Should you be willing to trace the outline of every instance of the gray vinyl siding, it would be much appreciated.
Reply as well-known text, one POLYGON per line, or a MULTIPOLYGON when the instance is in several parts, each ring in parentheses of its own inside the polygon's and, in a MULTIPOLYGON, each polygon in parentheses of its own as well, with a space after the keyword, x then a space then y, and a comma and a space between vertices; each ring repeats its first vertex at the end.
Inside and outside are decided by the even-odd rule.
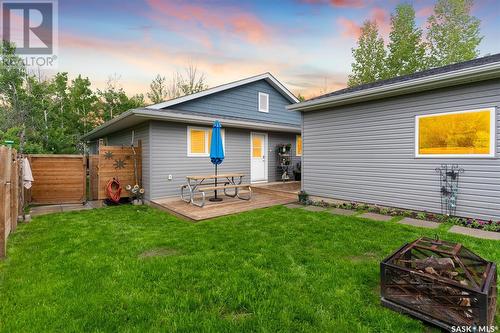
MULTIPOLYGON (((154 152, 151 163, 152 167, 151 192, 152 198, 176 196, 180 195, 180 186, 186 183, 185 176, 192 175, 214 174, 214 167, 210 162, 209 157, 187 157, 187 129, 188 125, 182 123, 160 122, 152 122, 151 150, 154 152), (172 175, 172 181, 168 180, 168 175, 172 175)), ((249 178, 242 180, 247 183, 250 182, 250 138, 247 130, 225 128, 225 150, 226 158, 219 168, 219 172, 241 172, 246 174, 249 178)))
POLYGON ((303 189, 311 195, 440 213, 440 192, 439 177, 435 170, 439 165, 455 163, 465 170, 460 178, 457 211, 457 215, 461 216, 500 220, 500 160, 496 158, 469 158, 465 159, 415 158, 415 116, 444 112, 461 111, 480 108, 496 107, 497 117, 497 158, 500 151, 500 113, 500 80, 494 80, 410 95, 340 107, 325 111, 305 112, 303 116, 303 189))
POLYGON ((134 130, 134 144, 137 145, 139 139, 141 140, 142 146, 142 180, 145 191, 145 199, 150 201, 151 195, 150 170, 151 172, 150 163, 150 123, 147 122, 136 127, 117 132, 107 136, 105 139, 105 144, 109 145, 118 146, 122 145, 125 146, 130 146, 132 138, 132 130, 134 130))
POLYGON ((301 116, 299 112, 286 111, 286 106, 293 104, 263 79, 252 83, 226 90, 173 106, 172 108, 176 110, 197 112, 213 114, 223 116, 238 117, 251 120, 264 121, 287 124, 300 125, 301 121, 301 116), (269 94, 269 113, 258 112, 258 92, 269 94))
MULTIPOLYGON (((186 183, 185 176, 192 175, 214 174, 214 167, 210 162, 209 157, 187 157, 187 127, 191 125, 181 123, 165 122, 151 122, 151 151, 155 153, 151 155, 151 199, 180 195, 180 187, 186 183), (168 175, 172 175, 172 181, 168 180, 168 175)), ((225 160, 219 167, 219 173, 234 172, 240 172, 246 175, 242 182, 250 183, 250 136, 251 130, 230 128, 224 128, 225 142, 225 160)), ((268 175, 270 181, 276 180, 276 156, 275 143, 288 143, 292 139, 295 147, 295 134, 268 133, 269 149, 268 175)))

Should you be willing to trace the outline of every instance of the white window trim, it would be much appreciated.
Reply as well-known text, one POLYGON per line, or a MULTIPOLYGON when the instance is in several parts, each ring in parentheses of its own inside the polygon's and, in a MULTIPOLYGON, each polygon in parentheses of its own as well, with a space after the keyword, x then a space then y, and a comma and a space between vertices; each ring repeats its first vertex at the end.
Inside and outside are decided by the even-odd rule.
MULTIPOLYGON (((190 157, 209 157, 210 155, 209 144, 208 140, 209 136, 209 132, 213 129, 210 127, 205 127, 187 126, 187 156, 190 157), (195 130, 204 131, 205 133, 205 153, 193 153, 189 150, 191 150, 191 136, 190 134, 191 130, 195 130)), ((225 150, 225 130, 221 128, 221 134, 223 146, 224 152, 225 150)))
POLYGON ((496 108, 494 107, 492 108, 484 108, 467 110, 463 111, 447 112, 430 114, 422 115, 415 116, 415 157, 418 158, 486 158, 496 158, 496 141, 497 135, 496 131, 497 127, 496 120, 496 108), (457 114, 464 113, 478 112, 481 111, 490 111, 490 152, 487 154, 419 154, 419 119, 434 116, 457 114))
POLYGON ((260 112, 269 113, 269 94, 260 92, 258 94, 258 111, 260 112), (262 96, 266 96, 266 102, 267 100, 266 109, 262 109, 261 106, 261 98, 262 96))
MULTIPOLYGON (((295 143, 295 153, 296 157, 301 157, 302 155, 302 153, 299 154, 298 151, 298 147, 297 140, 298 142, 298 137, 301 137, 301 134, 297 134, 295 140, 296 140, 295 143)), ((303 150, 303 140, 302 142, 302 146, 301 150, 303 150)))

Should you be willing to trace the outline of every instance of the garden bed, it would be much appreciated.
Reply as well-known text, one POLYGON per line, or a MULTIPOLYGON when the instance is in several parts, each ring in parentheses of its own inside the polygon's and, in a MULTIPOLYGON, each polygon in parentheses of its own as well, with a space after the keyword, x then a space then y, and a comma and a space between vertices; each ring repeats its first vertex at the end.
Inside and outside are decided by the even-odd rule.
POLYGON ((461 226, 488 231, 500 232, 500 221, 486 220, 452 216, 447 216, 442 214, 409 210, 355 202, 336 202, 338 203, 327 202, 323 200, 314 200, 306 199, 306 204, 318 206, 354 210, 362 212, 371 212, 384 215, 408 217, 417 219, 442 223, 448 223, 461 226))

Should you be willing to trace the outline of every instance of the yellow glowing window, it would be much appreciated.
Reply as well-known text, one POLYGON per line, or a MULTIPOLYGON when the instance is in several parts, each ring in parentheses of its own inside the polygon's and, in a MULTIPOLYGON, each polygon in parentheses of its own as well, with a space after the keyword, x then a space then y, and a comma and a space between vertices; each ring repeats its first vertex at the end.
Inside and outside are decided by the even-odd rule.
MULTIPOLYGON (((208 128, 200 127, 188 127, 188 137, 187 141, 188 149, 188 156, 209 156, 211 143, 211 139, 212 129, 207 127, 208 128)), ((223 146, 224 148, 224 143, 225 133, 223 128, 221 131, 223 146)))
POLYGON ((252 136, 252 157, 262 157, 263 155, 263 141, 262 137, 258 136, 252 136))
POLYGON ((417 157, 483 157, 493 157, 495 152, 495 109, 482 109, 472 111, 456 112, 422 116, 417 116, 416 121, 416 153, 417 157))
POLYGON ((296 156, 301 156, 302 154, 302 140, 301 135, 297 135, 296 138, 296 156))
POLYGON ((190 129, 190 152, 193 154, 202 154, 206 153, 206 132, 203 130, 190 129))

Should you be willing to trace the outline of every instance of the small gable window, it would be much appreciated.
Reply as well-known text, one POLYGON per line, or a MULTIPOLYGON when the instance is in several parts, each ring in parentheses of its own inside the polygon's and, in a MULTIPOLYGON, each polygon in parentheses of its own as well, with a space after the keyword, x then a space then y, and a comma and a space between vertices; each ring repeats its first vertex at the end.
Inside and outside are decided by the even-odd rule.
POLYGON ((259 112, 264 112, 268 113, 269 111, 269 95, 265 93, 259 92, 258 97, 259 101, 258 102, 259 112))

